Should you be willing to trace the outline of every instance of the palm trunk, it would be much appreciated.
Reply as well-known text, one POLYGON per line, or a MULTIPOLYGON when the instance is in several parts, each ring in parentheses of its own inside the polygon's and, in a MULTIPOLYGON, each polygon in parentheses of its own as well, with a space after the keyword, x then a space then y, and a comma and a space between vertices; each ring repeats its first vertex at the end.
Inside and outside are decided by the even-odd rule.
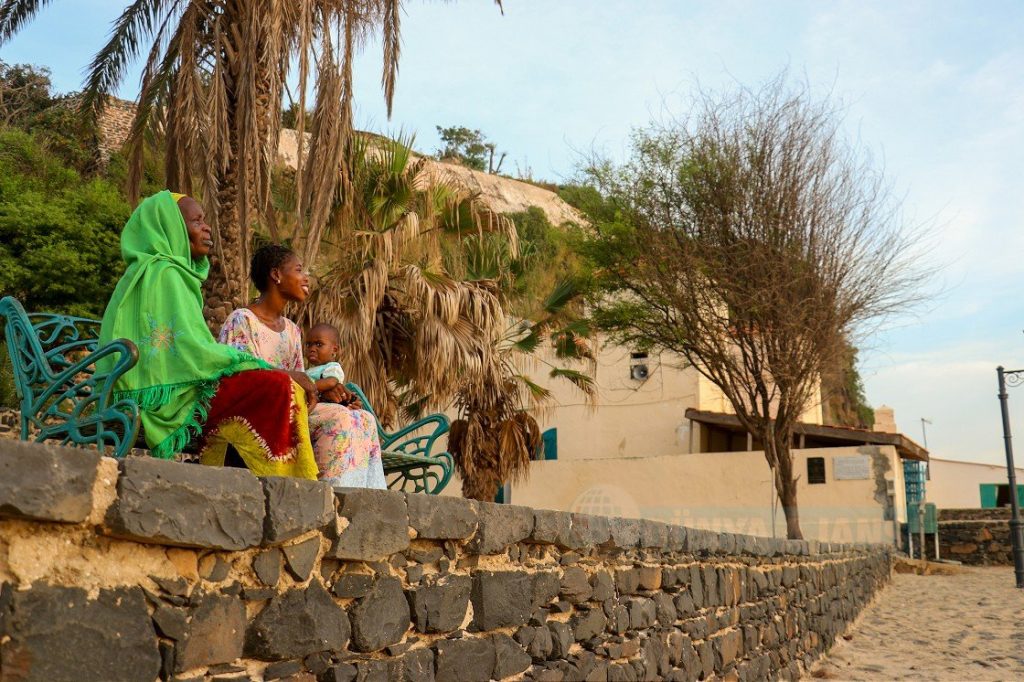
POLYGON ((216 335, 224 321, 232 310, 244 306, 247 302, 247 269, 243 254, 247 251, 244 247, 245 234, 239 221, 237 184, 239 180, 237 164, 233 156, 228 166, 218 189, 217 238, 215 253, 211 255, 211 271, 205 286, 205 299, 204 314, 209 328, 216 335))
MULTIPOLYGON (((237 65, 233 65, 225 82, 225 108, 227 148, 227 162, 219 175, 216 190, 217 205, 214 235, 215 245, 210 257, 211 267, 204 293, 204 316, 212 334, 217 335, 223 323, 231 311, 246 304, 248 291, 246 253, 246 242, 247 231, 241 221, 241 213, 239 204, 241 183, 246 181, 241 176, 239 160, 240 147, 238 134, 238 99, 236 88, 238 82, 237 65)), ((206 191, 211 192, 212 188, 207 187, 206 191)))
POLYGON ((479 471, 476 476, 462 478, 462 493, 464 498, 488 502, 494 502, 496 498, 500 485, 499 481, 492 475, 484 471, 479 471))

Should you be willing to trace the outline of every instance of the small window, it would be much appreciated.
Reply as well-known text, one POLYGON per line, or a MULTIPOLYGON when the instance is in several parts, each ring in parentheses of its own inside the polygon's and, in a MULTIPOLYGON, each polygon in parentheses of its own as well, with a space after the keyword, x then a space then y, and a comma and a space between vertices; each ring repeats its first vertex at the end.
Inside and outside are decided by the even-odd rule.
POLYGON ((822 484, 826 483, 825 464, 825 459, 821 457, 810 457, 807 461, 808 484, 822 484))

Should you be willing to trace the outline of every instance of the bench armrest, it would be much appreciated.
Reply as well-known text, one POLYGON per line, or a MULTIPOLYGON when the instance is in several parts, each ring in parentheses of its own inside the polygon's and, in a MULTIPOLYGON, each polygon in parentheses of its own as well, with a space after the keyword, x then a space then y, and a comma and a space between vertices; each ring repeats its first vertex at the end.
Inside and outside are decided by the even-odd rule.
POLYGON ((34 395, 28 413, 23 413, 22 428, 24 439, 28 437, 27 429, 30 422, 38 432, 34 440, 60 440, 63 444, 94 445, 103 450, 112 446, 114 457, 122 457, 135 445, 139 427, 139 412, 136 403, 128 400, 115 400, 114 389, 117 379, 136 365, 138 354, 135 344, 126 339, 118 339, 102 346, 55 373, 49 383, 40 387, 34 395), (101 373, 96 370, 97 361, 114 355, 113 367, 101 373))

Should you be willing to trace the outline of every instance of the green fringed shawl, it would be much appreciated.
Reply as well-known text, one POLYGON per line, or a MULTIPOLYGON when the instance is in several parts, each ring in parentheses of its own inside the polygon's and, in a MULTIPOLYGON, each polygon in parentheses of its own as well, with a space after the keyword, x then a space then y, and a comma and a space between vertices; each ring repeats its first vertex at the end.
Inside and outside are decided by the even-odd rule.
POLYGON ((185 223, 174 197, 166 190, 145 199, 132 214, 121 235, 121 251, 128 268, 117 285, 103 317, 99 340, 101 344, 117 338, 130 339, 138 346, 139 360, 136 366, 121 377, 115 387, 116 398, 129 398, 139 404, 146 441, 155 457, 169 458, 185 448, 193 436, 199 433, 206 419, 208 407, 221 378, 246 370, 271 368, 266 362, 215 341, 204 320, 201 286, 209 274, 209 259, 192 260, 185 223))

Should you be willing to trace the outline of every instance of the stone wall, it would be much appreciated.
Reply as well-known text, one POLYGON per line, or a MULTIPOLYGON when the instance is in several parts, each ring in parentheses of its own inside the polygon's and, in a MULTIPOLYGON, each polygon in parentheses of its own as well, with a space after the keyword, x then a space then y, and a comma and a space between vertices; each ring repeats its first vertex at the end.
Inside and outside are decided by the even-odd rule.
POLYGON ((955 560, 970 565, 1013 565, 1013 559, 1009 528, 1010 508, 996 508, 992 509, 939 509, 939 521, 938 525, 940 552, 943 558, 955 560))
POLYGON ((120 150, 126 142, 130 134, 136 108, 135 102, 109 97, 106 104, 99 116, 97 124, 98 140, 98 150, 102 162, 106 162, 112 153, 120 150))
POLYGON ((878 546, 844 546, 716 533, 647 521, 618 519, 382 491, 334 491, 324 484, 290 479, 257 479, 245 471, 138 458, 118 462, 90 452, 0 440, 0 680, 488 680, 794 679, 832 643, 891 576, 891 550, 878 546))
POLYGON ((998 520, 1009 520, 1011 517, 1011 510, 1008 506, 1003 508, 976 508, 954 509, 938 509, 938 518, 939 522, 948 521, 998 520))

